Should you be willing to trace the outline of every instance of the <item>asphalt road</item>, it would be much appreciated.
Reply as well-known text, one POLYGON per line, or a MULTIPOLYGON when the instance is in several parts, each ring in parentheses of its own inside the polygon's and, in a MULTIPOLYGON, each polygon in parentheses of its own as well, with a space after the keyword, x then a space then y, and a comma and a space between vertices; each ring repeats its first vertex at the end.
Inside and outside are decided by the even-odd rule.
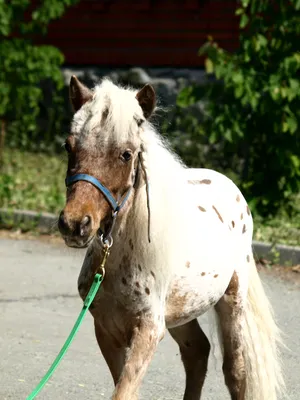
MULTIPOLYGON (((2 238, 0 244, 0 400, 11 399, 25 399, 49 367, 69 333, 82 306, 76 290, 77 279, 84 252, 69 249, 59 244, 28 240, 14 240, 2 238)), ((109 399, 113 388, 111 377, 96 344, 93 330, 92 317, 88 314, 79 332, 60 366, 50 381, 37 398, 42 399, 87 399, 92 400, 109 399)), ((291 279, 284 279, 275 274, 265 272, 261 274, 267 286, 267 291, 276 310, 280 326, 285 333, 289 350, 284 350, 283 357, 288 393, 291 400, 300 400, 300 286, 291 279)), ((184 375, 177 347, 168 334, 160 345, 144 380, 141 393, 141 400, 177 400, 182 399, 184 384, 184 375)), ((221 372, 221 361, 217 362, 217 368, 212 357, 202 399, 210 400, 229 400, 221 372)), ((208 330, 206 318, 201 318, 203 330, 208 330)))

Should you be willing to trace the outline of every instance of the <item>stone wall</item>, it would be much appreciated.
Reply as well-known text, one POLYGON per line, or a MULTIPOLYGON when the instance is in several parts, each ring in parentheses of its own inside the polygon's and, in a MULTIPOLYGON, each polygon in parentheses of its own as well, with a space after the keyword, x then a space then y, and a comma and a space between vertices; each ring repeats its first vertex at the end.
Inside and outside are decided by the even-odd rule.
POLYGON ((64 68, 63 73, 66 86, 68 86, 71 75, 75 74, 79 79, 90 87, 91 87, 97 82, 105 76, 109 77, 114 82, 132 86, 136 88, 141 88, 144 84, 149 83, 155 88, 158 96, 159 104, 164 107, 175 105, 178 92, 184 87, 194 82, 201 83, 205 83, 207 80, 204 70, 198 69, 185 69, 163 68, 150 68, 144 69, 137 67, 133 68, 125 69, 81 68, 82 69, 70 68, 64 68))

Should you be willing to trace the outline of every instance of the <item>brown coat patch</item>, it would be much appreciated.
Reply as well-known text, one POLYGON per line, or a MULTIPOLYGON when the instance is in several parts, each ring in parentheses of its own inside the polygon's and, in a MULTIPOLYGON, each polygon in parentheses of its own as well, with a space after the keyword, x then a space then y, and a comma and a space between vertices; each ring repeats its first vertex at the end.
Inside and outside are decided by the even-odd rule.
POLYGON ((202 179, 204 180, 188 180, 188 183, 191 184, 211 184, 211 180, 207 179, 202 179))
POLYGON ((214 278, 217 278, 218 276, 218 274, 216 274, 215 273, 214 278))
POLYGON ((211 180, 207 179, 204 179, 200 181, 200 184, 211 184, 211 180))
POLYGON ((243 235, 246 231, 246 226, 244 223, 242 231, 243 235))
POLYGON ((215 206, 213 205, 212 207, 218 216, 218 217, 222 223, 224 222, 222 216, 221 215, 215 206))
POLYGON ((236 198, 236 201, 239 202, 240 202, 240 198, 239 193, 236 198))
POLYGON ((190 261, 187 261, 186 263, 186 267, 189 268, 190 268, 190 261))
POLYGON ((243 220, 243 213, 241 213, 240 219, 243 220))
POLYGON ((249 216, 250 214, 250 210, 248 206, 246 207, 247 213, 249 216))
POLYGON ((235 222, 233 220, 232 222, 232 226, 234 229, 235 225, 235 222))
POLYGON ((206 209, 204 207, 200 206, 198 206, 198 209, 203 212, 206 212, 206 209))
POLYGON ((174 289, 173 289, 168 298, 167 304, 166 315, 166 321, 169 320, 176 320, 180 319, 185 312, 185 307, 187 303, 188 299, 188 293, 183 294, 185 295, 180 295, 178 294, 178 290, 174 289))
POLYGON ((250 256, 248 254, 246 258, 248 263, 249 261, 250 263, 250 256))
POLYGON ((238 277, 236 272, 234 271, 233 275, 227 288, 225 292, 225 294, 230 296, 233 295, 237 295, 238 290, 239 286, 238 277))
POLYGON ((207 273, 203 272, 202 271, 201 276, 205 276, 206 274, 207 273))

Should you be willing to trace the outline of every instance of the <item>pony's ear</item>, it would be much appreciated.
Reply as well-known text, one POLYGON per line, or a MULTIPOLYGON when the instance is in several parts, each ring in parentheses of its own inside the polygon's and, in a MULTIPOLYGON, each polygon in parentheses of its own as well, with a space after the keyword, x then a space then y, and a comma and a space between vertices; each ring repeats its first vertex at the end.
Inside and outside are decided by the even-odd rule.
POLYGON ((154 89, 150 84, 146 84, 137 94, 136 97, 143 111, 143 113, 146 119, 150 117, 153 112, 156 105, 156 97, 154 89))
POLYGON ((91 91, 84 85, 81 83, 75 75, 73 75, 70 80, 69 93, 71 103, 75 112, 79 110, 83 105, 84 104, 91 99, 93 95, 91 91))

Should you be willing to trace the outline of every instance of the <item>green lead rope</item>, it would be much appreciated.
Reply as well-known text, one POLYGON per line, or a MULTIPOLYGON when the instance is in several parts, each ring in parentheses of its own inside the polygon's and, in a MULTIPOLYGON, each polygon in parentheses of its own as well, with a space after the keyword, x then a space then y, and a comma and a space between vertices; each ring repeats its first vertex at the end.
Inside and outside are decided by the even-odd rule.
POLYGON ((51 366, 48 371, 37 386, 27 398, 26 400, 31 400, 35 398, 45 385, 52 375, 60 363, 72 342, 78 330, 81 325, 85 315, 89 308, 103 280, 104 275, 97 273, 94 278, 93 283, 88 293, 84 302, 83 307, 76 321, 72 330, 62 348, 58 355, 51 366))

